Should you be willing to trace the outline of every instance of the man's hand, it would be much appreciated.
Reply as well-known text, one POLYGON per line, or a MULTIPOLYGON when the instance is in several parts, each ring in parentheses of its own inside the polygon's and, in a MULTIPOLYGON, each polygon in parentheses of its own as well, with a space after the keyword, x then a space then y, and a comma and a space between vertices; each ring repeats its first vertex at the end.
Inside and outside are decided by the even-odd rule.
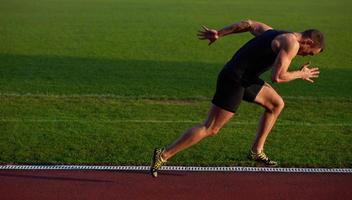
POLYGON ((308 62, 301 66, 300 70, 302 74, 302 79, 308 81, 312 83, 315 82, 310 78, 318 78, 319 76, 319 68, 307 68, 310 66, 310 62, 308 62))
POLYGON ((203 30, 198 31, 197 37, 198 36, 200 40, 209 40, 209 44, 207 45, 210 45, 216 41, 219 37, 218 31, 213 29, 208 29, 207 27, 203 26, 202 25, 203 30))

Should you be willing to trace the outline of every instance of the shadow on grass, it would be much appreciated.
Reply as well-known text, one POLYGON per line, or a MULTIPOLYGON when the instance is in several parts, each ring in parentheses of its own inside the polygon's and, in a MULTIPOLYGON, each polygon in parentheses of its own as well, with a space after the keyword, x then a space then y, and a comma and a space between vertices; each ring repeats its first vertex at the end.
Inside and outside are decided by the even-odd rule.
MULTIPOLYGON (((204 97, 209 98, 213 95, 217 74, 225 62, 217 64, 213 64, 198 62, 182 62, 160 61, 134 60, 121 60, 90 58, 80 58, 56 56, 36 56, 14 55, 1 54, 0 57, 0 93, 67 94, 112 94, 122 96, 149 97, 185 98, 204 97)), ((303 81, 294 81, 288 84, 274 84, 280 94, 288 96, 350 96, 352 93, 352 70, 348 69, 321 69, 320 78, 316 80, 316 84, 310 84, 303 81)), ((268 74, 264 74, 264 79, 267 80, 268 74)))
POLYGON ((196 63, 188 62, 174 62, 152 61, 96 59, 90 58, 57 57, 41 56, 0 55, 0 91, 3 93, 31 93, 60 94, 111 94, 125 96, 164 96, 168 97, 206 96, 210 95, 215 87, 215 82, 217 71, 222 67, 215 64, 196 63))

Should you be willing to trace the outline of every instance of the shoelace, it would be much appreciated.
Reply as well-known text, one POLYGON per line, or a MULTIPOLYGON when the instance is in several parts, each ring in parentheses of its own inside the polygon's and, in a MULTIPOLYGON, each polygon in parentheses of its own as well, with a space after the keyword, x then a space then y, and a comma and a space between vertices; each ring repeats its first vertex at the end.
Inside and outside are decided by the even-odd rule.
POLYGON ((270 162, 269 158, 267 156, 264 152, 262 152, 258 154, 258 157, 263 160, 267 162, 270 162))
POLYGON ((157 169, 160 168, 163 163, 161 159, 158 159, 155 164, 155 168, 157 169))

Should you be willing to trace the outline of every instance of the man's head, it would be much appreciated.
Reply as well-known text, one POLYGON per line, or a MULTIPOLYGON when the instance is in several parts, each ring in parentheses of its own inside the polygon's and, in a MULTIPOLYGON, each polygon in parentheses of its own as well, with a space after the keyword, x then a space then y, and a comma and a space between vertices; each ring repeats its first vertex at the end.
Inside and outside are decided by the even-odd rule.
POLYGON ((311 55, 315 55, 323 51, 325 47, 325 42, 323 33, 315 29, 310 29, 301 33, 302 36, 300 42, 299 40, 300 45, 299 52, 298 50, 298 55, 305 56, 311 55))

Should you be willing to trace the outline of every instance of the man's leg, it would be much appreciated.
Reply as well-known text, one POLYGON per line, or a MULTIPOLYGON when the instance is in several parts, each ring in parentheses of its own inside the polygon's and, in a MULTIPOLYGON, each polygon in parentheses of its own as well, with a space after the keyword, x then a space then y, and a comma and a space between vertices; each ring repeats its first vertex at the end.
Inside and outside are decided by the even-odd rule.
POLYGON ((225 110, 212 104, 209 110, 207 120, 203 124, 197 125, 189 129, 178 139, 172 144, 165 149, 161 155, 162 159, 166 160, 170 158, 179 152, 197 143, 206 137, 216 135, 221 128, 230 120, 233 115, 233 113, 225 110))
POLYGON ((284 107, 284 102, 283 100, 278 94, 270 85, 266 84, 264 84, 254 101, 256 104, 260 105, 265 108, 265 112, 262 115, 258 125, 256 138, 252 146, 252 151, 255 153, 259 153, 263 150, 266 139, 278 117, 280 113, 284 107))
POLYGON ((203 124, 195 126, 187 130, 181 137, 168 147, 164 150, 156 148, 154 152, 153 158, 150 170, 153 177, 157 177, 158 173, 157 172, 158 170, 166 161, 177 153, 197 143, 206 137, 216 135, 221 128, 226 124, 233 115, 233 113, 225 110, 219 107, 212 105, 209 110, 207 120, 203 124))

